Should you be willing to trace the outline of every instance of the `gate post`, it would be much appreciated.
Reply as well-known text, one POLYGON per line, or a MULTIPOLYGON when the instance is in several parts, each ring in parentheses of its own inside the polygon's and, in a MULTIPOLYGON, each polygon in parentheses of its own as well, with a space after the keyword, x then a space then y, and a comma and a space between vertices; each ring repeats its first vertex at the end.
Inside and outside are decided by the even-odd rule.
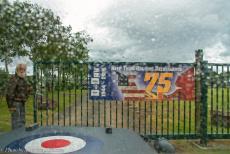
POLYGON ((203 51, 202 49, 198 49, 195 53, 196 62, 195 63, 195 89, 196 87, 195 94, 195 120, 196 128, 195 126, 196 135, 197 133, 200 137, 201 138, 200 143, 201 145, 206 146, 207 144, 207 91, 208 93, 207 80, 208 70, 207 65, 207 61, 203 61, 203 51))
POLYGON ((200 106, 201 102, 201 74, 202 70, 201 66, 203 59, 203 51, 200 49, 195 51, 195 130, 196 134, 199 134, 200 132, 200 116, 201 110, 200 106))
POLYGON ((200 118, 201 116, 200 123, 200 129, 201 127, 200 132, 201 137, 200 144, 203 146, 207 146, 207 106, 208 108, 207 101, 208 86, 207 75, 208 77, 208 72, 207 61, 203 61, 201 64, 201 71, 202 69, 201 76, 201 102, 200 106, 201 112, 200 118))

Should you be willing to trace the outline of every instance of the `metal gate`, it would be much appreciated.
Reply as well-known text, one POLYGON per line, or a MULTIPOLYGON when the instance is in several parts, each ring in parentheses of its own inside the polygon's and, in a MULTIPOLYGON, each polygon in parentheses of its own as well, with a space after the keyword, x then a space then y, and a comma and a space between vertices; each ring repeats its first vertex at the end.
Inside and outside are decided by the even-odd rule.
POLYGON ((201 138, 204 143, 210 138, 229 138, 230 119, 229 110, 230 105, 229 100, 229 87, 230 85, 229 64, 213 64, 205 62, 202 57, 203 52, 199 49, 196 53, 196 63, 177 63, 173 64, 163 63, 144 63, 144 65, 157 65, 162 66, 166 65, 177 66, 181 66, 185 65, 194 67, 195 80, 191 82, 195 85, 194 90, 195 98, 189 100, 183 99, 184 96, 179 92, 173 99, 149 100, 137 100, 93 99, 90 94, 90 85, 91 81, 89 75, 90 67, 96 65, 116 65, 120 64, 135 65, 143 65, 143 63, 89 63, 67 62, 39 62, 34 65, 34 89, 36 89, 36 93, 34 96, 34 122, 38 122, 41 125, 84 126, 101 127, 124 128, 130 129, 138 133, 144 137, 152 139, 160 137, 165 137, 169 139, 190 139, 201 138))

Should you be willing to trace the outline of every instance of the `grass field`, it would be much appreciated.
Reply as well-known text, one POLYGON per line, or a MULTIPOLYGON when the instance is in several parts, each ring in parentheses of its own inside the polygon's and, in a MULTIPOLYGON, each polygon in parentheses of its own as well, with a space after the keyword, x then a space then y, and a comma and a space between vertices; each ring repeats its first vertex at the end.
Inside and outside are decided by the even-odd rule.
MULTIPOLYGON (((0 102, 0 131, 9 131, 11 128, 11 118, 10 113, 8 109, 7 104, 4 97, 1 97, 0 102)), ((26 123, 31 123, 33 119, 33 110, 32 105, 33 107, 33 101, 31 97, 30 97, 27 103, 26 104, 26 123)))
MULTIPOLYGON (((145 101, 147 102, 139 101, 118 101, 120 102, 112 101, 93 101, 88 99, 86 90, 84 92, 71 90, 69 91, 65 91, 59 92, 59 100, 58 97, 58 92, 49 93, 45 98, 54 99, 56 103, 56 108, 53 110, 38 110, 37 114, 38 122, 43 125, 67 125, 90 126, 94 126, 107 127, 107 126, 132 129, 141 134, 182 134, 195 133, 195 101, 163 101, 155 102, 145 101)), ((228 133, 229 129, 221 126, 221 116, 220 118, 220 122, 215 125, 211 125, 211 111, 218 110, 226 112, 229 108, 230 104, 229 101, 230 90, 225 88, 214 88, 208 90, 208 133, 228 133)), ((0 131, 10 131, 10 115, 3 97, 1 98, 0 105, 0 131)), ((26 121, 28 125, 33 122, 33 101, 32 96, 26 104, 26 121)))
POLYGON ((228 154, 230 150, 230 142, 227 140, 210 140, 208 143, 207 147, 201 147, 197 144, 196 143, 200 141, 190 140, 171 140, 170 143, 174 145, 175 149, 177 154, 228 154))
MULTIPOLYGON (((37 115, 38 123, 43 125, 82 126, 125 128, 131 129, 140 134, 156 134, 160 135, 173 134, 191 134, 195 133, 195 101, 161 101, 157 102, 145 101, 147 102, 139 101, 93 101, 88 99, 86 91, 76 91, 73 90, 69 91, 64 91, 49 93, 45 98, 46 102, 46 98, 55 100, 57 106, 52 110, 38 110, 37 115)), ((221 117, 219 118, 220 122, 214 125, 211 125, 211 111, 218 110, 226 112, 229 111, 230 90, 225 88, 221 89, 208 89, 208 109, 207 107, 208 115, 208 133, 218 134, 227 133, 229 132, 229 127, 227 128, 221 126, 221 117)), ((170 140, 176 149, 176 153, 181 154, 227 154, 230 150, 230 144, 228 140, 221 141, 209 140, 207 148, 200 148, 193 143, 197 140, 170 140)), ((3 96, 0 100, 0 132, 10 131, 10 114, 3 96)), ((26 104, 26 125, 33 123, 33 99, 31 96, 26 104)), ((38 103, 42 103, 39 100, 38 103)))
MULTIPOLYGON (((67 107, 71 105, 71 103, 68 103, 72 100, 70 99, 74 100, 74 95, 70 96, 70 97, 66 95, 70 92, 68 91, 60 91, 59 94, 58 93, 58 92, 49 93, 47 96, 48 97, 44 96, 44 100, 41 102, 45 102, 48 100, 55 100, 57 104, 58 102, 58 95, 59 95, 59 107, 56 106, 52 111, 52 109, 44 110, 38 110, 38 119, 40 120, 42 114, 42 122, 46 122, 48 116, 48 120, 50 124, 53 116, 55 116, 58 112, 63 112, 65 107, 67 107)), ((5 97, 1 97, 0 100, 0 132, 3 131, 9 131, 11 128, 11 118, 10 113, 8 109, 7 104, 5 100, 5 97)), ((34 101, 33 96, 30 96, 25 106, 26 114, 26 125, 32 124, 34 120, 34 110, 33 103, 34 101)), ((38 99, 38 103, 41 103, 40 99, 39 101, 38 99)), ((76 94, 80 92, 78 91, 76 91, 76 94)))

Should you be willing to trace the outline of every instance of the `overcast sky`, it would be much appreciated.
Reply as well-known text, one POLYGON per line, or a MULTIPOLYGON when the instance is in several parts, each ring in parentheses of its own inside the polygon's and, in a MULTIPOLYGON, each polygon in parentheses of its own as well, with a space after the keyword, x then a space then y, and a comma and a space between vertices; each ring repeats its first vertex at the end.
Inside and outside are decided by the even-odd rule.
POLYGON ((211 62, 230 62, 230 0, 32 0, 33 3, 37 3, 46 8, 52 9, 55 13, 61 17, 62 21, 65 25, 72 25, 74 32, 86 30, 94 40, 89 46, 91 60, 98 61, 124 61, 169 62, 194 62, 194 51, 197 49, 204 49, 205 59, 211 62))

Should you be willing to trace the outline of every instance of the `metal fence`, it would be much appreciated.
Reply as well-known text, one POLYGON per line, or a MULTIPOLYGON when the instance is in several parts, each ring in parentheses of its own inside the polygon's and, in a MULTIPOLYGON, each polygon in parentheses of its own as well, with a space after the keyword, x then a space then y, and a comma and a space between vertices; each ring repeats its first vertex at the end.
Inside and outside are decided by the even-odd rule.
POLYGON ((229 138, 230 136, 229 130, 230 128, 230 71, 229 73, 230 65, 228 64, 217 64, 209 63, 208 66, 208 77, 207 81, 208 87, 207 116, 207 128, 208 138, 229 138))
MULTIPOLYGON (((202 56, 202 51, 198 50, 196 53, 196 62, 187 65, 194 67, 195 80, 193 82, 194 86, 195 99, 186 100, 184 95, 179 92, 173 99, 149 100, 141 100, 137 99, 129 100, 121 100, 93 99, 90 95, 89 69, 91 65, 97 65, 97 63, 61 62, 38 62, 34 64, 34 71, 33 80, 34 92, 33 99, 28 101, 33 101, 32 105, 27 102, 27 123, 36 122, 44 126, 52 125, 71 126, 84 126, 101 127, 124 128, 130 129, 138 133, 142 136, 150 139, 154 139, 160 137, 165 137, 169 139, 201 139, 204 143, 209 139, 221 139, 230 138, 230 71, 230 64, 216 64, 203 61, 202 56)), ((0 119, 1 124, 8 122, 9 117, 6 111, 6 103, 1 103, 4 115, 0 119)), ((159 66, 170 65, 163 63, 145 63, 145 65, 161 65, 159 66)), ((183 64, 169 64, 175 66, 182 66, 183 64)), ((4 101, 4 96, 1 94, 1 101, 4 101)), ((108 64, 125 64, 123 63, 107 63, 108 64)), ((125 63, 127 64, 136 64, 134 63, 125 63)), ((106 63, 101 63, 102 66, 106 63)), ((138 63, 140 66, 142 63, 138 63)))
MULTIPOLYGON (((151 138, 156 138, 160 136, 164 136, 168 138, 198 138, 196 133, 195 106, 195 100, 184 100, 182 95, 180 93, 171 100, 126 100, 122 101, 114 100, 98 100, 89 98, 89 80, 88 73, 89 65, 95 65, 91 63, 87 63, 67 62, 63 63, 41 62, 36 64, 34 68, 35 72, 35 84, 36 94, 34 100, 34 120, 42 125, 85 126, 105 127, 122 128, 127 128, 133 130, 141 135, 151 138)), ((181 64, 172 64, 176 66, 181 64)), ((193 64, 185 64, 189 65, 193 66, 193 64)))

